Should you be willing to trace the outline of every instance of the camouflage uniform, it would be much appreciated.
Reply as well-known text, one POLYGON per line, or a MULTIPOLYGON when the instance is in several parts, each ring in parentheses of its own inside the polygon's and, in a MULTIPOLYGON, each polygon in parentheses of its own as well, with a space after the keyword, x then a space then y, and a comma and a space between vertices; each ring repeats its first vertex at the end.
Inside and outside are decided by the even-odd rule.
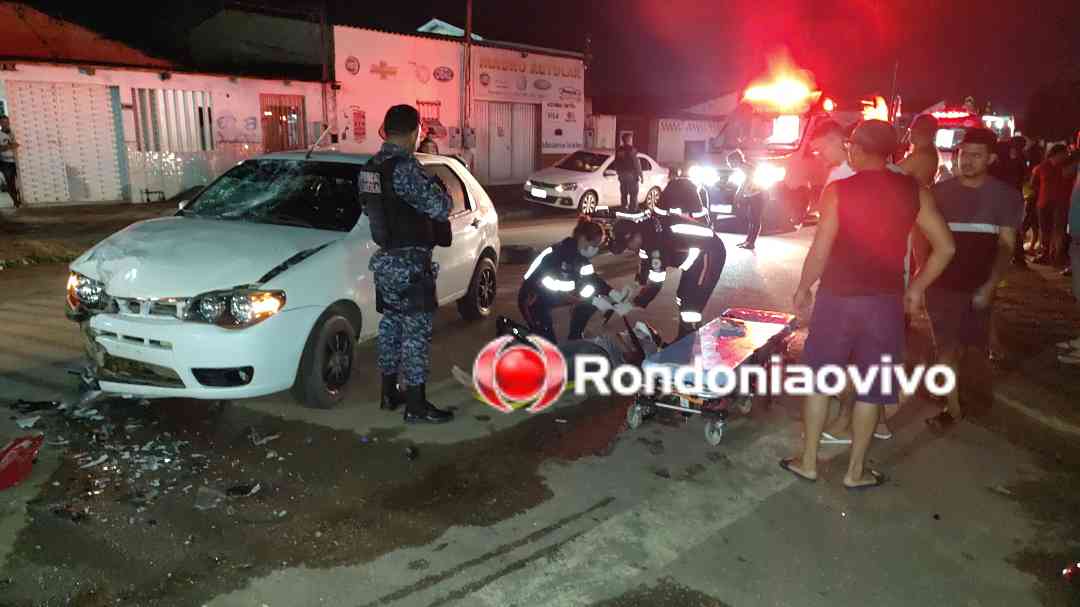
MULTIPOLYGON (((426 383, 430 364, 429 352, 434 312, 399 313, 387 310, 380 321, 378 337, 378 364, 384 376, 399 373, 403 386, 416 386, 426 383)), ((405 157, 394 170, 392 182, 395 194, 420 212, 438 221, 447 222, 452 203, 445 190, 437 179, 428 175, 408 151, 394 144, 385 143, 372 161, 376 165, 395 157, 405 157)), ((396 249, 379 249, 371 259, 369 268, 373 273, 376 288, 388 306, 398 308, 405 303, 404 293, 414 275, 424 272, 429 263, 437 276, 439 268, 432 260, 432 249, 421 247, 405 247, 396 249)))

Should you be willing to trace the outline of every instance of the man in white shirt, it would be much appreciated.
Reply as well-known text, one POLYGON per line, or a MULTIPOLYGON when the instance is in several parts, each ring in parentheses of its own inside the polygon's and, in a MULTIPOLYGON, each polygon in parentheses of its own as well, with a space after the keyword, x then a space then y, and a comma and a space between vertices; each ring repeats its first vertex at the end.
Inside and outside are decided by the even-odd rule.
POLYGON ((17 177, 15 151, 19 145, 15 140, 10 128, 10 119, 5 115, 0 117, 0 173, 3 177, 6 190, 11 197, 16 208, 21 207, 21 200, 17 186, 17 177))

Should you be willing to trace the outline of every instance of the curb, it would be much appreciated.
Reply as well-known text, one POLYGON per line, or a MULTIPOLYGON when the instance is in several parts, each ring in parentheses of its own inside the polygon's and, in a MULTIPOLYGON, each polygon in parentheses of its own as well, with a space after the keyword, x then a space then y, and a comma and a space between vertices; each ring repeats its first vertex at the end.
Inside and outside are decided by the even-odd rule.
POLYGON ((1063 420, 1055 416, 1043 412, 1023 404, 999 391, 994 391, 993 398, 996 403, 1011 409, 1037 422, 1042 424, 1055 431, 1068 435, 1080 437, 1080 426, 1063 420))
POLYGON ((60 263, 70 263, 79 257, 77 256, 66 256, 44 257, 34 256, 5 260, 0 260, 0 271, 10 268, 43 264, 60 263))

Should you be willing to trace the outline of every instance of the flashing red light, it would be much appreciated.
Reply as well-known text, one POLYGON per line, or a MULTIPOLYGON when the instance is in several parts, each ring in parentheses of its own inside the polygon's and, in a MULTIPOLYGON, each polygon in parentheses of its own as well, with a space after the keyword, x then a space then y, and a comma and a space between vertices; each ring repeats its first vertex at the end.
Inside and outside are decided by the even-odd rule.
POLYGON ((863 100, 863 120, 877 120, 889 122, 889 109, 883 97, 877 96, 872 100, 863 100))
POLYGON ((830 98, 826 98, 823 103, 823 109, 827 112, 831 112, 835 110, 836 105, 834 101, 830 98))
POLYGON ((974 116, 970 112, 958 110, 950 110, 948 111, 938 111, 932 112, 932 117, 939 119, 959 119, 974 116))

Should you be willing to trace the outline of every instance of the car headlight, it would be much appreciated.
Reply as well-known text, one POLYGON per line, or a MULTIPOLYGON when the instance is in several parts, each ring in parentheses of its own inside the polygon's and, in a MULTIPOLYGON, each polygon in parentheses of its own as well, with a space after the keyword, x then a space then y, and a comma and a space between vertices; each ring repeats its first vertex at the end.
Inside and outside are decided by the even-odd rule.
POLYGON ((699 187, 706 186, 714 186, 720 179, 719 173, 715 167, 695 165, 690 167, 686 174, 688 178, 699 187))
POLYGON ((753 175, 753 184, 757 187, 763 189, 768 189, 783 181, 786 176, 786 168, 769 163, 761 163, 756 168, 753 175))
POLYGON ((285 306, 286 298, 284 291, 242 290, 213 292, 200 295, 191 300, 186 310, 185 320, 213 324, 221 327, 236 329, 250 327, 275 315, 285 306))
POLYGON ((91 308, 101 308, 106 302, 106 296, 103 282, 85 276, 76 272, 70 272, 66 290, 68 304, 73 310, 80 307, 91 308))
POLYGON ((737 187, 741 187, 745 184, 747 177, 746 172, 739 168, 735 168, 730 174, 728 178, 728 183, 737 187))
POLYGON ((577 190, 578 186, 579 185, 575 182, 571 183, 565 183, 558 185, 554 188, 556 192, 568 192, 577 190))

